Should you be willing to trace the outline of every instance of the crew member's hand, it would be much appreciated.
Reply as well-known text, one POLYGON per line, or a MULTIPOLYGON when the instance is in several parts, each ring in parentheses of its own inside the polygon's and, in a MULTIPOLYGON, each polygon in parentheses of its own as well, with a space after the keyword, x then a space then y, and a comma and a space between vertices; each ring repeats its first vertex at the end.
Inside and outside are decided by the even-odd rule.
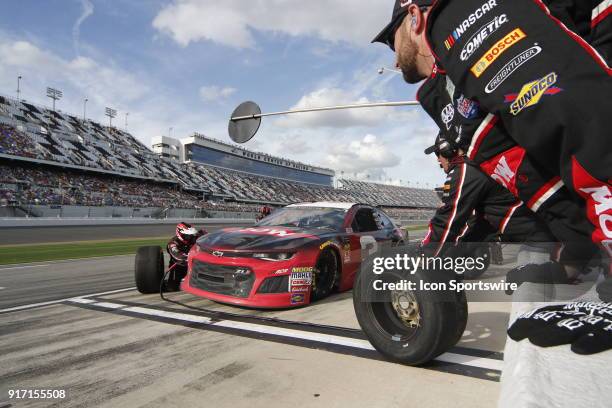
POLYGON ((596 290, 597 290, 600 299, 605 302, 612 302, 612 277, 608 277, 607 279, 602 282, 598 285, 596 290))
POLYGON ((589 355, 612 349, 612 303, 579 302, 562 305, 548 306, 520 315, 508 330, 508 334, 511 339, 519 342, 527 337, 532 344, 542 347, 549 347, 567 344, 571 344, 571 350, 576 354, 589 355))
MULTIPOLYGON (((555 262, 548 262, 541 264, 532 264, 522 265, 509 271, 506 277, 506 281, 509 283, 516 283, 519 287, 523 282, 558 284, 566 284, 571 283, 574 281, 569 279, 563 265, 555 262)), ((509 289, 505 293, 512 296, 513 290, 509 289)))

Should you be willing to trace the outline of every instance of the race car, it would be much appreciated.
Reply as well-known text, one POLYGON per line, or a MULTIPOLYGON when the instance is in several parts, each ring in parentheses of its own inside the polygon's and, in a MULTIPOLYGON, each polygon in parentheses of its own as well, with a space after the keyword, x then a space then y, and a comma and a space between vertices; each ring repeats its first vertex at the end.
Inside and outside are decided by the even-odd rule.
POLYGON ((356 274, 359 268, 363 250, 369 251, 381 246, 403 245, 407 240, 407 236, 382 210, 367 205, 351 203, 314 202, 289 205, 274 212, 251 227, 227 228, 205 235, 198 240, 189 253, 187 274, 181 285, 181 291, 222 303, 259 308, 287 308, 301 306, 325 297, 335 290, 344 291, 352 288, 356 274))

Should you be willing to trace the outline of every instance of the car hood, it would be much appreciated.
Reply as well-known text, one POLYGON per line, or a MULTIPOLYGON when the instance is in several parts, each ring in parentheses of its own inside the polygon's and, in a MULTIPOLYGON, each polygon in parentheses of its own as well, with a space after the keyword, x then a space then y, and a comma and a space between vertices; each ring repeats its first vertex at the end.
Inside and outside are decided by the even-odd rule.
POLYGON ((294 250, 314 241, 318 241, 327 237, 333 236, 334 232, 319 229, 311 230, 299 228, 283 227, 251 227, 247 228, 228 228, 210 233, 200 238, 197 243, 202 249, 239 250, 250 250, 254 251, 267 250, 294 250))

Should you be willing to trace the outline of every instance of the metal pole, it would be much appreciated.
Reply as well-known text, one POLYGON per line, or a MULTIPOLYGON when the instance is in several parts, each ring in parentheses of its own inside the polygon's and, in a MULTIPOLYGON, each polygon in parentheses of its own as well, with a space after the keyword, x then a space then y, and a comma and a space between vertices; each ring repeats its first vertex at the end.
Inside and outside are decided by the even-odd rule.
POLYGON ((278 112, 266 113, 243 116, 232 117, 231 120, 236 121, 260 118, 261 117, 284 115, 298 113, 315 112, 324 111, 341 110, 361 108, 384 107, 411 106, 417 106, 421 104, 417 101, 402 101, 398 102, 390 102, 372 103, 360 104, 342 105, 326 107, 291 110, 278 112))
POLYGON ((128 118, 129 112, 126 112, 125 117, 125 129, 127 132, 128 128, 128 118))
POLYGON ((88 99, 86 98, 84 99, 83 116, 83 121, 87 120, 86 119, 86 105, 88 101, 88 99))
POLYGON ((20 101, 20 81, 22 78, 22 76, 18 76, 17 81, 17 101, 20 101))

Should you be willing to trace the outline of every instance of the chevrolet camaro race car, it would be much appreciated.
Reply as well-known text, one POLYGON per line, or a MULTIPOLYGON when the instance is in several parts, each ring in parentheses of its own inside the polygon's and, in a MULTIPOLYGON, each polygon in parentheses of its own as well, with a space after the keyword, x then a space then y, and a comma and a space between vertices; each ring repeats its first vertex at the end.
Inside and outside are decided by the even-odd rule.
MULTIPOLYGON (((387 246, 403 245, 407 240, 406 234, 381 210, 367 205, 348 203, 315 202, 290 205, 274 212, 251 227, 225 228, 200 237, 189 253, 186 274, 180 286, 182 291, 218 302, 257 308, 284 308, 300 306, 325 297, 335 290, 342 291, 352 289, 364 252, 387 246)), ((159 269, 163 266, 163 259, 146 259, 144 263, 137 254, 136 275, 150 274, 161 282, 163 274, 159 269)), ((163 253, 159 250, 148 252, 148 257, 159 258, 163 253)))

